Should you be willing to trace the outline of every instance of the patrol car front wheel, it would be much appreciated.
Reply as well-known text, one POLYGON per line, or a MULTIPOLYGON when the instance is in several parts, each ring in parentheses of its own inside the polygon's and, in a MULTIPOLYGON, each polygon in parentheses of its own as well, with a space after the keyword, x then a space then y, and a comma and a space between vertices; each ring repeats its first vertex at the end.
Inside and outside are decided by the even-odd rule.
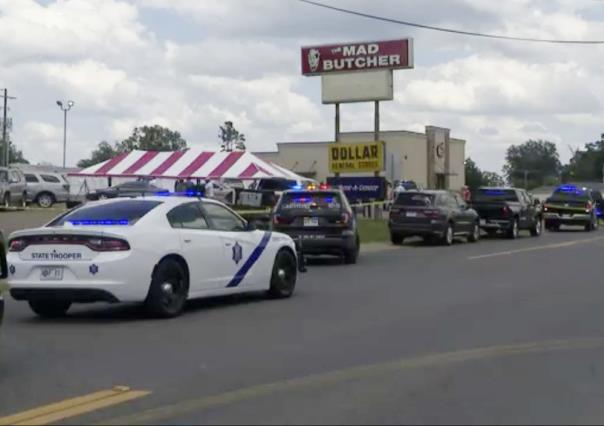
POLYGON ((30 307, 34 313, 41 317, 46 318, 56 318, 64 316, 71 305, 71 301, 67 300, 39 299, 33 299, 28 301, 30 307))
POLYGON ((276 256, 271 276, 270 287, 268 294, 271 298, 289 298, 293 293, 295 288, 297 276, 297 267, 296 260, 293 254, 286 250, 280 250, 276 256))
POLYGON ((173 259, 165 259, 158 264, 153 275, 151 284, 145 304, 146 310, 153 316, 161 318, 170 318, 175 317, 181 314, 185 306, 188 294, 188 284, 187 275, 179 262, 173 259))

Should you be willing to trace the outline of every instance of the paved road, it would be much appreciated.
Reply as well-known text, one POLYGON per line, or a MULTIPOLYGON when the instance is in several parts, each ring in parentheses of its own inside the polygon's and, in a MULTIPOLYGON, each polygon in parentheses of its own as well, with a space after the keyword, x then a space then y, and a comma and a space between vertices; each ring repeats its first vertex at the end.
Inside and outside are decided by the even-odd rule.
POLYGON ((354 423, 603 423, 602 395, 604 391, 604 321, 601 261, 604 250, 604 233, 565 232, 512 241, 484 240, 477 244, 456 244, 453 248, 411 244, 395 250, 366 252, 356 266, 345 266, 317 260, 300 280, 296 296, 287 301, 268 301, 259 295, 192 302, 183 317, 167 321, 144 319, 136 306, 95 305, 73 309, 65 320, 37 320, 24 305, 9 300, 0 346, 0 416, 119 385, 152 392, 141 399, 64 421, 72 424, 101 422, 130 423, 354 423))

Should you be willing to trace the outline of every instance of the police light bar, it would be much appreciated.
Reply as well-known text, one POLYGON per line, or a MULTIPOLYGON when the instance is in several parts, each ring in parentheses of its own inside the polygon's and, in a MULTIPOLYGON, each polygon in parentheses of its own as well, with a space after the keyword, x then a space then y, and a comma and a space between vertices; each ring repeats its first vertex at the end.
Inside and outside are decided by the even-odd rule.
POLYGON ((66 221, 70 224, 74 226, 124 226, 129 225, 129 221, 127 219, 115 220, 105 219, 107 220, 74 220, 66 221))
POLYGON ((164 196, 168 197, 172 196, 177 197, 203 197, 204 194, 202 192, 198 191, 189 190, 189 191, 180 192, 162 191, 154 193, 155 196, 164 196))

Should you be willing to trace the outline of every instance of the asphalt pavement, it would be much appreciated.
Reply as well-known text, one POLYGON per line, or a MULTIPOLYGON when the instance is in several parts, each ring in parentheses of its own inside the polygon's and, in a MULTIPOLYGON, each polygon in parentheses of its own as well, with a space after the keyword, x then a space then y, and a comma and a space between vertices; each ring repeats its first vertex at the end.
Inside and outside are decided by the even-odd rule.
POLYGON ((471 244, 460 241, 452 247, 429 246, 416 241, 395 249, 365 251, 357 265, 347 266, 330 259, 313 259, 308 273, 301 276, 293 299, 270 301, 258 294, 190 302, 184 316, 171 320, 146 319, 137 306, 99 304, 75 307, 64 320, 39 320, 24 304, 9 300, 0 338, 0 417, 120 385, 151 393, 133 400, 59 421, 67 424, 98 423, 234 424, 399 423, 603 423, 602 395, 604 391, 604 318, 601 261, 604 250, 604 232, 559 232, 532 238, 525 234, 517 241, 490 239, 471 244))

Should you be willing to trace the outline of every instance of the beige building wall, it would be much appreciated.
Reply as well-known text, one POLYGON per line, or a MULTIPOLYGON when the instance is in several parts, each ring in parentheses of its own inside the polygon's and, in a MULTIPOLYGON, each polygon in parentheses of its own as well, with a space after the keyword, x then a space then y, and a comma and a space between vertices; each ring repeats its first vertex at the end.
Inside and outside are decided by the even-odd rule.
MULTIPOLYGON (((428 186, 428 154, 426 134, 407 131, 382 131, 379 138, 386 143, 387 161, 390 154, 394 154, 395 162, 399 168, 398 176, 405 180, 412 180, 424 186, 428 186)), ((297 173, 306 175, 314 174, 310 176, 319 181, 325 181, 327 177, 331 175, 328 168, 328 146, 334 142, 294 142, 290 143, 277 143, 278 151, 272 152, 255 152, 259 157, 276 163, 297 173)), ((450 189, 459 190, 465 183, 464 169, 465 149, 465 140, 450 138, 450 170, 449 183, 450 189)), ((341 133, 341 141, 346 143, 365 142, 372 141, 374 137, 374 132, 341 133)))

